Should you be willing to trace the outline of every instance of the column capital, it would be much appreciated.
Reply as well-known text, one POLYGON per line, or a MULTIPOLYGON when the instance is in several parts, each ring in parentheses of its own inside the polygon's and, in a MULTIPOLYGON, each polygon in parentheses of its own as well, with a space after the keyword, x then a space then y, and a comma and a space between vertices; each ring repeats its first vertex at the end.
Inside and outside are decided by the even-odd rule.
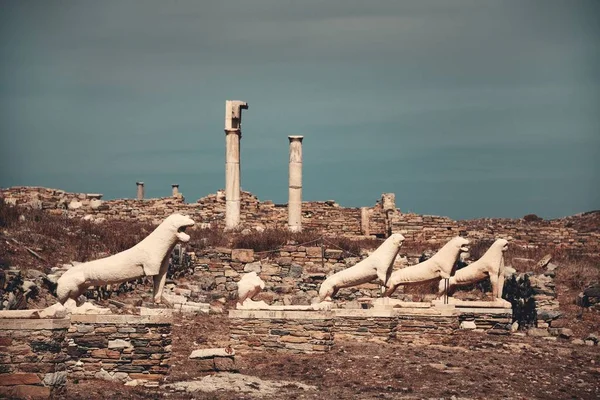
POLYGON ((236 100, 226 100, 225 125, 225 130, 240 130, 241 128, 242 110, 246 109, 247 111, 248 107, 247 102, 236 100))
POLYGON ((288 138, 290 142, 297 141, 303 142, 302 141, 304 137, 305 136, 299 135, 289 135, 288 138))
POLYGON ((144 182, 139 181, 141 182, 136 182, 136 185, 140 186, 144 186, 144 182))
POLYGON ((172 187, 179 187, 179 184, 171 184, 172 187))

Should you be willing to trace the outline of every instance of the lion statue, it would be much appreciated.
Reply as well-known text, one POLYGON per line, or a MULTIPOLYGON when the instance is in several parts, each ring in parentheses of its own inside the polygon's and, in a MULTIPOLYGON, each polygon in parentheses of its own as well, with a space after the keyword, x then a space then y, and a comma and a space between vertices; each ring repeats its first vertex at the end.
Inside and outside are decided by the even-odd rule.
POLYGON ((168 217, 149 235, 134 247, 114 255, 104 258, 80 264, 68 270, 58 279, 56 292, 59 300, 63 305, 69 299, 75 300, 90 286, 99 286, 124 282, 146 276, 153 276, 153 298, 155 303, 160 303, 165 282, 171 252, 178 241, 189 242, 190 236, 185 233, 185 229, 194 225, 194 221, 189 217, 179 214, 173 214, 168 217))
POLYGON ((369 282, 375 279, 379 279, 384 286, 390 275, 394 261, 405 238, 400 233, 395 233, 385 240, 384 243, 365 259, 353 266, 336 273, 327 278, 321 285, 319 291, 319 301, 330 301, 340 288, 350 287, 369 282))
POLYGON ((508 249, 509 242, 504 239, 497 239, 480 259, 457 271, 449 280, 447 285, 442 281, 439 285, 438 295, 443 297, 452 287, 457 286, 466 285, 478 282, 488 277, 490 278, 492 289, 492 301, 502 300, 502 294, 505 277, 504 252, 508 249))
POLYGON ((388 297, 401 285, 414 284, 442 278, 449 278, 453 268, 462 251, 467 253, 469 241, 462 237, 455 237, 447 243, 434 255, 425 261, 418 264, 397 270, 393 272, 387 282, 383 296, 388 297))
POLYGON ((252 300, 259 292, 265 288, 265 284, 255 271, 243 275, 238 284, 238 300, 236 306, 237 309, 247 309, 266 308, 269 306, 263 301, 256 301, 252 300))

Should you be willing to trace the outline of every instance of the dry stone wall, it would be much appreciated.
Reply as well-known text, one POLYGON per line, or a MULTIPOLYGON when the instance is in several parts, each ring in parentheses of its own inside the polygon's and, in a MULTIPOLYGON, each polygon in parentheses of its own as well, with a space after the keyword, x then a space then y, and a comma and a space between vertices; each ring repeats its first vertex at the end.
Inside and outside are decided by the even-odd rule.
MULTIPOLYGON (((490 240, 500 237, 510 238, 516 245, 531 246, 554 245, 558 247, 585 253, 596 254, 600 249, 600 229, 596 223, 584 229, 578 225, 575 216, 555 220, 527 221, 523 219, 482 219, 455 221, 447 217, 401 213, 396 207, 394 194, 385 194, 374 206, 368 208, 367 226, 361 226, 361 208, 345 208, 332 201, 302 202, 302 226, 328 235, 359 236, 366 232, 381 237, 386 237, 393 232, 403 233, 408 242, 442 243, 457 235, 466 235, 470 238, 490 240)), ((8 203, 46 210, 50 213, 101 221, 109 218, 122 219, 133 219, 158 223, 173 212, 188 214, 202 227, 212 226, 224 229, 225 217, 225 196, 223 191, 203 197, 195 203, 185 203, 182 196, 142 200, 128 199, 102 200, 101 194, 70 193, 60 190, 35 187, 14 187, 0 190, 0 195, 8 203)), ((260 200, 249 192, 242 192, 241 205, 241 228, 287 228, 287 206, 260 200)))
MULTIPOLYGON (((265 289, 260 293, 259 298, 269 303, 288 305, 310 304, 311 300, 316 297, 319 285, 329 275, 356 264, 366 255, 357 257, 336 249, 287 245, 274 252, 256 253, 250 249, 232 249, 222 248, 208 249, 200 253, 190 253, 195 270, 193 279, 198 283, 195 292, 206 291, 213 297, 225 297, 231 299, 237 298, 237 283, 243 274, 255 271, 265 283, 265 289)), ((367 283, 356 287, 341 289, 336 297, 347 302, 362 297, 379 297, 380 287, 375 283, 367 283)), ((419 255, 410 253, 411 260, 415 262, 419 255)), ((211 301, 209 297, 203 301, 211 301)))
POLYGON ((69 373, 71 378, 88 379, 93 378, 120 381, 126 381, 134 379, 153 381, 160 380, 165 377, 169 370, 171 350, 171 317, 158 316, 111 315, 73 315, 67 337, 69 344, 67 350, 72 359, 68 364, 69 373))
POLYGON ((69 358, 66 351, 66 334, 70 323, 68 319, 0 319, 0 398, 45 398, 62 392, 67 378, 67 363, 69 358))

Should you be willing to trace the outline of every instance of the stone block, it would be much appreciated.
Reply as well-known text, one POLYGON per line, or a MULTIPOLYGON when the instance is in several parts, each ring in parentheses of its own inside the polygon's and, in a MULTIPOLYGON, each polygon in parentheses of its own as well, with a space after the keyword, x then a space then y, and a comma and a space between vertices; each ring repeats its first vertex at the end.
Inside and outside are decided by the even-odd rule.
POLYGON ((11 374, 0 374, 0 386, 28 385, 41 383, 40 378, 34 373, 13 373, 11 374))
POLYGON ((235 355, 235 351, 230 348, 208 348, 206 349, 198 349, 193 351, 188 358, 193 359, 199 359, 221 357, 232 357, 235 355))
POLYGON ((20 385, 15 386, 0 387, 0 398, 23 399, 49 399, 51 391, 49 387, 40 386, 20 385))
POLYGON ((322 256, 322 251, 321 247, 307 247, 306 250, 306 254, 308 258, 321 258, 322 256))
POLYGON ((235 361, 233 358, 225 357, 218 357, 214 359, 214 369, 217 371, 236 371, 237 369, 235 365, 235 361))
POLYGON ((232 261, 235 261, 245 263, 253 262, 254 260, 254 250, 250 249, 232 249, 231 253, 231 257, 232 261))
POLYGON ((108 349, 118 349, 132 347, 132 346, 131 342, 121 339, 116 339, 114 340, 109 340, 108 343, 108 349))
POLYGON ((91 352, 91 356, 95 358, 100 358, 119 359, 121 355, 122 354, 118 351, 106 349, 96 349, 91 352))
POLYGON ((66 384, 67 376, 67 372, 65 371, 60 371, 58 372, 50 373, 46 373, 43 380, 43 384, 46 386, 61 386, 66 384))

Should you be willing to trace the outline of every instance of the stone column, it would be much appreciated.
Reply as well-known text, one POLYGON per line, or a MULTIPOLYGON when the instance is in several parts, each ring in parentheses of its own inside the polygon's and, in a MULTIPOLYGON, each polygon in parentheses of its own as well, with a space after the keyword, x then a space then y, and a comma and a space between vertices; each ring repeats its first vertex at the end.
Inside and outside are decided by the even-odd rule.
POLYGON ((225 198, 226 202, 225 229, 235 229, 240 223, 240 140, 242 135, 241 130, 241 125, 242 109, 248 109, 247 102, 226 100, 225 126, 226 144, 225 198))
POLYGON ((141 200, 144 199, 144 182, 136 182, 137 188, 137 197, 136 195, 137 200, 141 200))
POLYGON ((369 215, 369 207, 361 207, 361 228, 362 234, 366 236, 370 235, 370 229, 369 222, 370 224, 369 215))
POLYGON ((178 197, 180 195, 179 190, 179 184, 172 184, 172 196, 174 197, 178 197))
POLYGON ((302 204, 302 144, 303 136, 288 136, 289 142, 289 189, 288 212, 288 227, 291 232, 298 232, 302 230, 301 224, 302 220, 301 208, 302 204))

